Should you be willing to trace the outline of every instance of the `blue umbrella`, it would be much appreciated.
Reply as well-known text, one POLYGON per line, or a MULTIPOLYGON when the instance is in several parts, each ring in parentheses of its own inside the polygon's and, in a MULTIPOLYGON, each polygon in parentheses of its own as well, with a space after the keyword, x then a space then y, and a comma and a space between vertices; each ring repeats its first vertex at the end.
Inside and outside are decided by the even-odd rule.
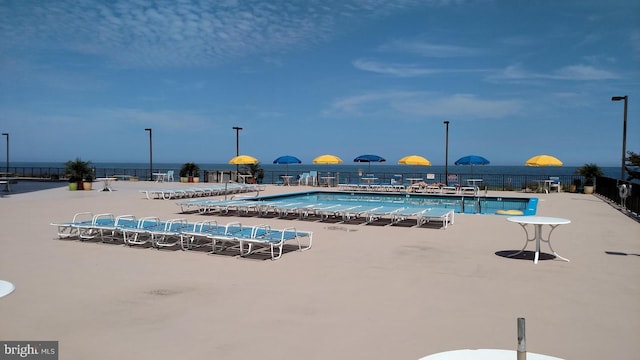
POLYGON ((455 162, 455 165, 470 165, 471 167, 471 174, 473 174, 473 165, 486 165, 491 164, 489 160, 481 156, 475 155, 469 155, 462 157, 455 162))
POLYGON ((285 155, 279 157, 272 162, 275 164, 285 164, 286 166, 286 175, 288 175, 288 165, 291 164, 300 164, 301 160, 294 156, 289 155, 285 155))
POLYGON ((387 160, 377 155, 366 154, 368 155, 361 155, 357 157, 352 161, 357 162, 365 162, 369 163, 369 171, 371 162, 384 162, 387 160))
POLYGON ((490 161, 485 158, 481 156, 475 155, 469 155, 462 157, 455 162, 455 165, 486 165, 490 164, 490 161))

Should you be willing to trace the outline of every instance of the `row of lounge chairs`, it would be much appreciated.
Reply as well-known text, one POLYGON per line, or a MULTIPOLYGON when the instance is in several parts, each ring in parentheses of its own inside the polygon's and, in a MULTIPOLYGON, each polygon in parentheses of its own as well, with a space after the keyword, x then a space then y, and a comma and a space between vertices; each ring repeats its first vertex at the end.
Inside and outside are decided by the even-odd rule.
POLYGON ((411 192, 416 193, 439 194, 466 195, 472 195, 477 196, 479 191, 478 186, 446 186, 439 184, 416 183, 411 185, 395 184, 338 184, 338 189, 345 191, 362 191, 385 192, 411 192))
POLYGON ((239 248, 239 256, 247 256, 259 251, 268 250, 272 260, 280 258, 286 242, 296 242, 298 251, 304 251, 310 249, 312 245, 312 231, 299 231, 292 227, 284 229, 274 229, 267 225, 246 226, 238 222, 234 222, 224 225, 218 225, 216 221, 189 222, 185 219, 172 219, 163 221, 156 217, 149 217, 137 218, 132 215, 95 214, 88 212, 76 213, 72 220, 67 222, 55 222, 50 224, 57 227, 57 236, 62 239, 67 239, 71 238, 85 240, 98 238, 103 242, 121 242, 129 246, 149 244, 156 248, 179 246, 184 250, 191 250, 202 246, 210 247, 213 253, 219 252, 228 248, 239 248), (303 246, 300 238, 308 238, 308 245, 303 246))
POLYGON ((332 218, 344 222, 359 219, 363 219, 365 223, 371 223, 380 220, 387 220, 391 225, 412 219, 418 227, 433 221, 440 221, 445 229, 454 222, 454 210, 443 208, 433 208, 400 204, 396 205, 366 205, 343 203, 313 203, 290 200, 264 200, 260 201, 252 200, 211 200, 199 199, 197 200, 183 201, 177 203, 183 213, 192 212, 197 212, 201 214, 227 214, 232 212, 241 215, 272 216, 282 218, 293 217, 301 219, 315 217, 322 221, 332 218))
POLYGON ((162 199, 167 200, 185 198, 204 197, 222 195, 238 194, 239 193, 256 192, 258 193, 265 190, 265 186, 258 184, 225 183, 217 185, 202 187, 165 189, 142 190, 139 192, 144 193, 147 199, 162 199))

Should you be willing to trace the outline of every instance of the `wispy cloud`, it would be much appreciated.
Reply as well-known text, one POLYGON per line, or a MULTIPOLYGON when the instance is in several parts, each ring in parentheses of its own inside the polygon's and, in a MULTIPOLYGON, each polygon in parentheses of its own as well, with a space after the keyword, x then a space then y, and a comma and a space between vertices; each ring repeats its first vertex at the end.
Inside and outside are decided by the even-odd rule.
POLYGON ((448 96, 439 96, 432 93, 405 91, 389 91, 387 92, 374 92, 345 98, 337 100, 333 103, 331 109, 327 114, 333 115, 362 117, 383 114, 387 112, 399 113, 418 118, 433 117, 443 118, 441 117, 473 119, 483 118, 496 119, 503 118, 519 112, 522 107, 522 102, 518 100, 500 100, 484 99, 472 94, 456 94, 448 96))
POLYGON ((415 77, 446 73, 463 73, 482 72, 493 71, 488 69, 458 69, 454 68, 450 69, 434 68, 429 68, 416 64, 409 64, 387 63, 361 59, 353 61, 353 66, 359 70, 372 72, 380 74, 390 75, 398 77, 415 77))
POLYGON ((414 64, 387 64, 379 62, 360 59, 353 61, 354 67, 360 70, 401 77, 412 77, 429 75, 442 72, 441 70, 424 68, 414 64))
POLYGON ((423 57, 434 58, 466 57, 478 55, 481 51, 478 49, 446 44, 437 44, 429 42, 410 40, 396 40, 379 46, 377 50, 384 52, 404 53, 415 54, 423 57))
POLYGON ((606 80, 618 79, 622 76, 614 72, 608 70, 600 69, 590 65, 579 64, 566 66, 547 73, 538 73, 527 70, 519 64, 515 64, 507 67, 503 70, 496 74, 490 75, 489 80, 558 80, 581 81, 606 80))
MULTIPOLYGON (((316 0, 301 2, 291 0, 275 2, 231 1, 176 1, 154 0, 87 1, 64 0, 39 2, 18 2, 11 6, 0 6, 0 31, 3 35, 0 52, 38 55, 47 49, 94 57, 114 66, 127 67, 168 67, 205 66, 226 62, 236 58, 259 54, 268 59, 268 54, 277 54, 327 41, 358 19, 380 16, 405 8, 425 5, 419 1, 411 0, 384 2, 374 0, 349 2, 316 0)), ((440 5, 441 1, 432 1, 426 4, 440 5)))

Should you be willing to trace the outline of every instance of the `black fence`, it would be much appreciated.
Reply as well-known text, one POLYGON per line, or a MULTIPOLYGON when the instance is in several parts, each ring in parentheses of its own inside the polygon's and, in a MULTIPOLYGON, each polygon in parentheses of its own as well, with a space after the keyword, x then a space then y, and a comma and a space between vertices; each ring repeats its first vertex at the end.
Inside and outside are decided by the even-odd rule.
POLYGON ((640 184, 628 182, 606 177, 597 177, 596 182, 595 193, 618 205, 622 208, 628 210, 637 219, 640 215, 640 184), (624 184, 626 186, 626 190, 622 190, 620 186, 624 184))
MULTIPOLYGON (((430 174, 406 171, 408 172, 384 173, 376 173, 376 183, 383 184, 391 184, 391 179, 400 174, 404 180, 411 178, 419 178, 430 183, 437 182, 451 185, 456 184, 466 185, 470 179, 483 179, 479 186, 483 189, 498 191, 538 191, 542 181, 549 178, 541 175, 495 174, 461 174, 453 178, 449 178, 443 173, 430 174)), ((63 167, 9 167, 9 176, 32 178, 47 180, 65 180, 63 167)), ((93 169, 94 177, 117 177, 125 179, 133 177, 141 181, 153 179, 149 169, 133 168, 105 168, 97 167, 93 169)), ((335 184, 357 184, 362 182, 362 178, 368 175, 357 171, 351 172, 328 172, 318 170, 318 177, 325 176, 332 176, 335 184)), ((200 175, 200 182, 220 182, 230 179, 236 179, 234 170, 201 170, 200 175)), ((560 175, 559 179, 562 191, 581 191, 581 185, 585 179, 579 175, 560 175)), ((282 184, 285 171, 265 171, 264 176, 261 182, 267 184, 282 184)), ((297 184, 297 180, 302 171, 291 171, 285 174, 291 176, 290 184, 297 184)), ((153 173, 164 173, 174 169, 154 168, 153 173)))

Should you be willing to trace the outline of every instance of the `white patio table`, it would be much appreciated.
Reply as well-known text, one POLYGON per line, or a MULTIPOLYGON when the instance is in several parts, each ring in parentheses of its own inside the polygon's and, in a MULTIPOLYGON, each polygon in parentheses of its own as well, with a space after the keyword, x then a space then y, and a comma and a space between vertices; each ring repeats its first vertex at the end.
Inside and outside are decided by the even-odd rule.
MULTIPOLYGON (((420 360, 513 360, 517 358, 517 351, 513 350, 493 349, 464 349, 462 350, 456 350, 443 352, 426 356, 419 359, 420 360)), ((563 360, 563 359, 556 357, 529 352, 526 352, 526 360, 563 360)))
POLYGON ((15 286, 10 282, 4 280, 0 280, 0 298, 8 295, 11 293, 15 290, 15 286))
POLYGON ((509 257, 515 256, 523 252, 530 241, 535 241, 535 251, 534 264, 538 263, 540 251, 540 241, 546 242, 556 258, 569 262, 570 260, 561 256, 553 250, 550 240, 551 234, 558 226, 571 223, 569 219, 551 217, 531 216, 516 216, 514 217, 508 217, 506 221, 517 223, 522 226, 525 233, 526 238, 524 246, 521 250, 513 254, 509 255, 509 257), (545 240, 542 229, 544 225, 550 225, 550 230, 545 240), (530 237, 527 227, 527 225, 533 225, 535 231, 533 237, 530 237))

